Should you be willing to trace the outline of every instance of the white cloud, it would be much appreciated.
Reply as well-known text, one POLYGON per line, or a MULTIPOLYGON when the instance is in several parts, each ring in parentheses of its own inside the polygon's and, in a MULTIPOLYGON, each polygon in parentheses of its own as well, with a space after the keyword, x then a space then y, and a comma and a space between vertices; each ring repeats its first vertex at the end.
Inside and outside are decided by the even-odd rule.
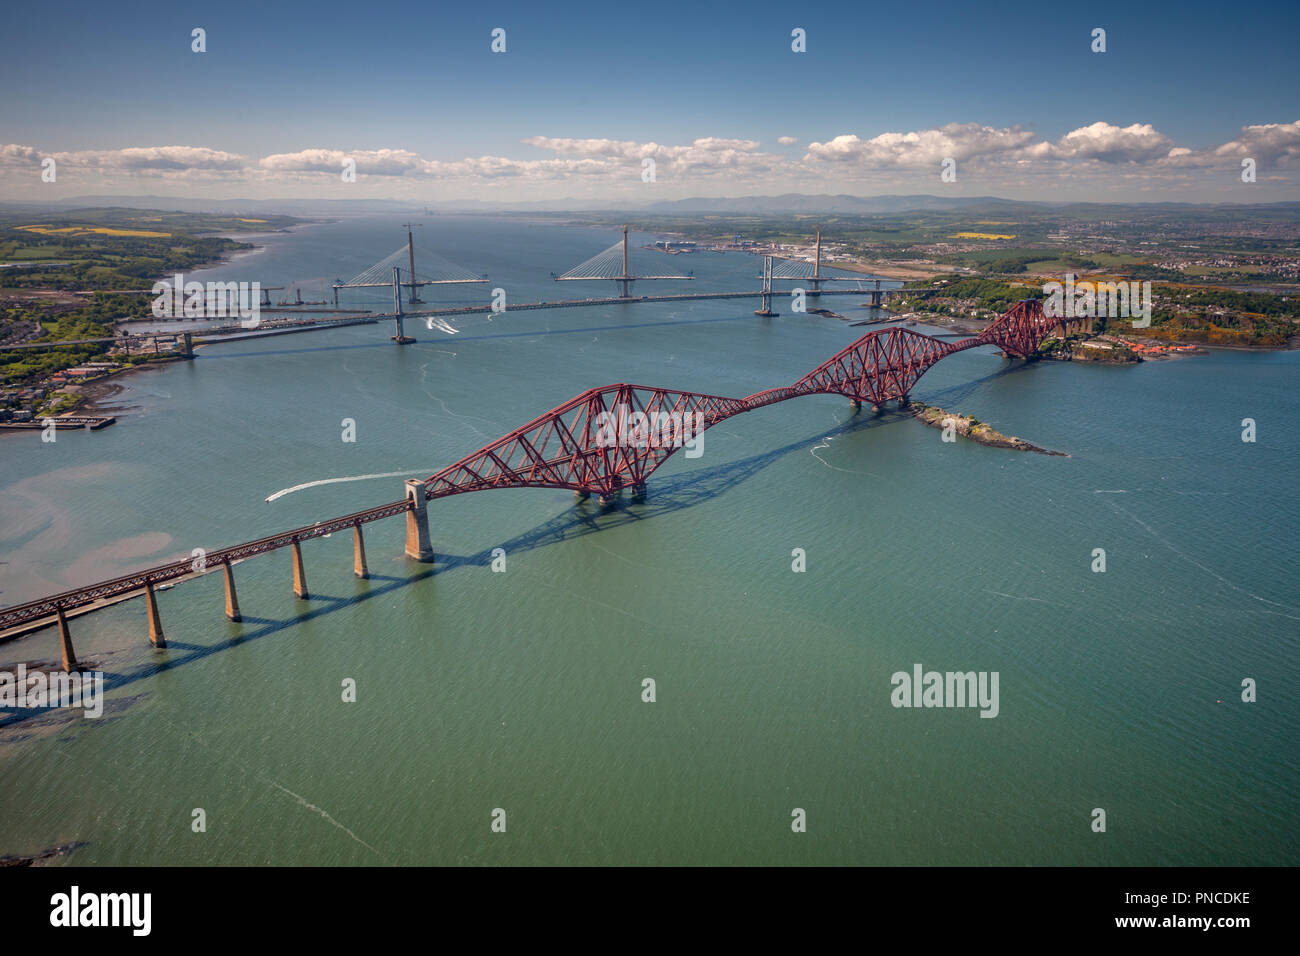
POLYGON ((42 155, 33 147, 16 144, 2 144, 0 148, 0 165, 26 166, 39 163, 42 155))
POLYGON ((792 136, 779 136, 777 142, 781 145, 793 145, 797 143, 798 139, 792 136))
POLYGON ((959 161, 1009 154, 1025 146, 1034 138, 1034 134, 1019 127, 997 128, 972 123, 962 124, 952 123, 940 128, 905 133, 887 132, 865 141, 853 134, 840 135, 825 143, 814 142, 809 145, 805 161, 847 162, 875 168, 936 166, 948 157, 959 161))
POLYGON ((754 140, 708 137, 695 139, 688 145, 673 146, 650 142, 621 141, 606 139, 575 139, 532 136, 520 142, 564 155, 605 161, 611 175, 619 175, 632 163, 637 163, 646 158, 654 159, 661 172, 677 175, 693 172, 705 173, 722 168, 764 170, 787 161, 759 151, 759 142, 754 140))
POLYGON ((406 150, 362 150, 347 152, 338 150, 317 148, 302 150, 294 153, 274 154, 260 159, 258 166, 264 170, 284 172, 322 172, 339 173, 348 160, 355 162, 358 175, 398 176, 427 173, 429 163, 416 154, 406 150))
POLYGON ((1214 152, 1217 157, 1254 158, 1258 165, 1266 167, 1286 167, 1300 159, 1300 120, 1293 123, 1244 126, 1237 138, 1217 148, 1214 152))
POLYGON ((181 171, 188 170, 239 170, 247 164, 246 158, 238 154, 202 147, 178 146, 160 146, 156 147, 135 147, 113 150, 63 152, 53 154, 60 166, 87 167, 128 171, 135 170, 181 171))
MULTIPOLYGON (((648 188, 663 197, 750 192, 830 191, 852 182, 858 191, 911 192, 937 188, 939 163, 950 156, 962 163, 962 186, 1021 197, 1031 192, 1044 199, 1058 194, 1063 181, 1073 189, 1113 193, 1133 190, 1186 192, 1211 172, 1248 155, 1264 167, 1300 167, 1300 122, 1243 127, 1235 139, 1220 146, 1196 149, 1176 145, 1150 124, 1116 125, 1100 121, 1071 130, 1053 142, 1021 128, 952 123, 935 129, 882 133, 867 139, 851 133, 809 144, 802 158, 761 150, 758 140, 704 136, 680 145, 598 138, 528 137, 520 142, 544 153, 530 158, 482 155, 453 160, 428 158, 407 149, 348 150, 314 147, 257 158, 195 145, 53 152, 22 144, 0 144, 0 183, 9 195, 24 195, 43 157, 51 155, 59 162, 59 186, 104 187, 106 191, 130 192, 133 182, 149 179, 170 183, 175 192, 210 195, 247 189, 267 195, 318 193, 338 183, 345 159, 356 161, 357 182, 347 187, 355 195, 427 196, 430 185, 447 198, 512 195, 519 198, 573 195, 648 198, 648 188), (641 160, 655 158, 658 176, 653 187, 641 180, 641 160)), ((794 136, 776 139, 783 146, 798 142, 794 136)))
POLYGON ((1039 144, 1026 151, 1036 158, 1093 159, 1108 163, 1143 162, 1159 159, 1169 155, 1173 142, 1149 124, 1133 124, 1125 128, 1099 121, 1069 132, 1054 144, 1039 144))

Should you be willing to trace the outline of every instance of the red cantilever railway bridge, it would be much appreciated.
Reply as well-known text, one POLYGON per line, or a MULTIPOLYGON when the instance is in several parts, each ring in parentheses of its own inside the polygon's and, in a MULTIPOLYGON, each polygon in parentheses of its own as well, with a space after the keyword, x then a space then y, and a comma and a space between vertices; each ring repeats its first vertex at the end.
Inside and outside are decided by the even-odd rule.
POLYGON ((299 542, 353 528, 357 576, 368 576, 360 525, 398 514, 407 514, 406 554, 419 560, 431 561, 426 510, 427 500, 488 489, 530 487, 572 489, 582 497, 595 494, 607 499, 625 489, 643 493, 647 477, 681 446, 680 442, 613 442, 599 439, 600 423, 612 415, 642 413, 650 421, 690 421, 692 435, 735 415, 786 400, 811 394, 837 394, 878 407, 890 398, 905 402, 912 387, 929 368, 949 354, 984 345, 996 346, 1009 356, 1030 357, 1053 330, 1071 320, 1045 315, 1040 300, 1025 300, 1015 305, 975 337, 950 342, 900 327, 870 332, 791 385, 733 398, 622 383, 590 389, 424 480, 408 480, 405 499, 324 522, 204 554, 199 568, 191 559, 178 561, 0 610, 0 633, 59 623, 65 667, 76 667, 65 614, 77 608, 141 592, 148 597, 151 642, 165 648, 154 593, 155 585, 217 567, 225 569, 227 617, 241 619, 230 566, 233 562, 288 546, 294 551, 294 592, 301 598, 309 597, 299 542))

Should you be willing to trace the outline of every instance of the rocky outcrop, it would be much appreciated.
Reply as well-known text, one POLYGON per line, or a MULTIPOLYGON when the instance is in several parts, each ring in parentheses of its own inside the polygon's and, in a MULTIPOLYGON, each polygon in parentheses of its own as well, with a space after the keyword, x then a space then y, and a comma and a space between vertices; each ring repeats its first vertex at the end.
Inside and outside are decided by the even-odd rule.
POLYGON ((1001 434, 988 425, 972 417, 951 413, 941 408, 918 402, 909 402, 908 411, 927 425, 942 429, 952 426, 954 433, 987 446, 1034 452, 1047 455, 1068 457, 1066 453, 1044 449, 1014 436, 1010 437, 1001 434))

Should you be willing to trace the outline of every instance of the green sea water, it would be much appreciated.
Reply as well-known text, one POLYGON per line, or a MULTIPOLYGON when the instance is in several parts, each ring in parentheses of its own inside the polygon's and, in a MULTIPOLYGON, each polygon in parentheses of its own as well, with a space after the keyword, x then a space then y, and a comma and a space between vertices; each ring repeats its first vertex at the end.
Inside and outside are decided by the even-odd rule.
MULTIPOLYGON (((401 518, 366 526, 371 580, 354 578, 350 534, 304 544, 311 600, 294 599, 287 550, 236 566, 243 623, 226 622, 219 574, 159 594, 168 650, 151 650, 139 599, 72 621, 78 654, 111 682, 103 718, 18 713, 0 727, 0 856, 72 845, 64 864, 1296 864, 1298 527, 1298 354, 1228 352, 1122 367, 1044 362, 1024 366, 983 348, 948 357, 923 377, 912 395, 1070 456, 1049 457, 954 442, 894 410, 854 415, 842 397, 807 396, 730 419, 706 432, 700 458, 677 455, 651 477, 648 499, 604 510, 555 490, 496 490, 429 503, 435 566, 404 559, 401 518), (891 674, 924 670, 999 673, 1000 710, 892 707, 891 674), (1242 442, 1243 418, 1256 421, 1257 441, 1242 442), (1257 701, 1242 702, 1243 679, 1257 683, 1257 701), (1106 833, 1093 832, 1094 809, 1106 810, 1106 833), (806 812, 807 832, 792 832, 794 810, 806 812), (492 571, 494 548, 505 550, 506 572, 492 571)), ((759 319, 745 299, 539 311, 463 320, 455 336, 408 322, 419 343, 399 349, 384 326, 364 326, 201 348, 197 360, 125 378, 127 411, 105 431, 0 437, 0 601, 10 603, 401 498, 403 477, 425 477, 588 387, 622 381, 734 396, 792 382, 868 330, 814 315, 759 319), (356 442, 342 441, 344 418, 355 421, 356 442)), ((437 217, 420 242, 503 286, 514 302, 613 292, 548 279, 615 241, 609 231, 522 221, 437 217)), ((353 275, 401 244, 397 218, 318 224, 264 239, 263 249, 194 277, 264 282, 353 275)), ((640 283, 637 293, 753 288, 761 259, 738 255, 661 256, 636 250, 646 268, 693 268, 695 283, 640 283)), ((58 657, 50 630, 0 646, 0 667, 58 657)), ((857 320, 869 315, 854 296, 819 303, 857 320)))

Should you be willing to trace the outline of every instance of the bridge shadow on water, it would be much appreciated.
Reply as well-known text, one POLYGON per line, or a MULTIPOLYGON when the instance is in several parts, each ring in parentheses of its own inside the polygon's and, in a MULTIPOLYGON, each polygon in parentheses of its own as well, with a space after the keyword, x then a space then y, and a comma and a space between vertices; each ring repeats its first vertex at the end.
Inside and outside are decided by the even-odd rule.
MULTIPOLYGON (((911 418, 910 414, 893 408, 876 413, 865 411, 849 415, 839 425, 806 438, 742 459, 710 468, 664 476, 656 472, 649 480, 649 491, 643 502, 630 499, 627 494, 609 506, 599 506, 593 498, 577 503, 575 507, 520 535, 471 555, 439 555, 440 573, 462 567, 490 567, 492 549, 501 547, 509 554, 550 546, 586 535, 640 522, 695 506, 731 490, 774 462, 793 452, 806 449, 819 438, 851 435, 911 418)), ((1024 362, 1008 363, 981 378, 944 388, 928 398, 932 401, 960 401, 973 396, 980 386, 1019 370, 1024 362)))
MULTIPOLYGON (((606 507, 598 504, 594 498, 583 501, 518 536, 467 555, 438 554, 437 563, 404 577, 371 573, 368 580, 356 582, 363 591, 352 595, 332 595, 313 592, 301 613, 280 619, 246 615, 239 624, 220 619, 228 636, 211 644, 198 644, 167 638, 166 659, 148 661, 129 671, 113 671, 89 657, 82 661, 82 669, 104 671, 104 691, 120 690, 157 675, 276 634, 296 626, 386 596, 417 583, 461 569, 491 566, 493 548, 503 548, 509 555, 546 548, 595 533, 637 523, 694 507, 735 489, 773 463, 821 439, 855 434, 911 418, 906 412, 890 409, 874 414, 866 411, 850 415, 836 427, 745 458, 703 469, 652 478, 645 500, 633 500, 628 493, 606 507)), ((57 711, 29 708, 11 711, 0 727, 0 744, 11 738, 9 731, 26 721, 58 719, 56 715, 69 714, 69 721, 80 714, 78 707, 57 711)), ((949 401, 971 396, 979 385, 1015 371, 1022 363, 1015 363, 974 381, 942 390, 931 398, 949 401)), ((29 668, 58 668, 55 661, 28 661, 29 668)), ((210 614, 220 614, 215 601, 210 614)))
POLYGON ((515 537, 470 555, 439 555, 440 573, 463 567, 485 567, 491 565, 493 548, 502 548, 509 554, 530 551, 574 540, 584 536, 642 522, 699 505, 734 489, 769 465, 793 452, 807 449, 810 443, 823 437, 849 435, 910 418, 903 412, 885 411, 877 415, 866 413, 856 415, 832 429, 819 431, 816 436, 803 439, 738 460, 713 467, 668 475, 655 474, 650 477, 648 493, 643 500, 633 499, 628 492, 609 505, 601 506, 594 498, 575 502, 574 507, 515 537))
MULTIPOLYGON (((974 396, 982 386, 1018 372, 1026 367, 1026 361, 1019 359, 1003 360, 999 368, 981 377, 964 381, 942 388, 927 395, 927 403, 945 407, 950 403, 964 401, 974 396)), ((946 409, 952 412, 956 409, 946 409)))

